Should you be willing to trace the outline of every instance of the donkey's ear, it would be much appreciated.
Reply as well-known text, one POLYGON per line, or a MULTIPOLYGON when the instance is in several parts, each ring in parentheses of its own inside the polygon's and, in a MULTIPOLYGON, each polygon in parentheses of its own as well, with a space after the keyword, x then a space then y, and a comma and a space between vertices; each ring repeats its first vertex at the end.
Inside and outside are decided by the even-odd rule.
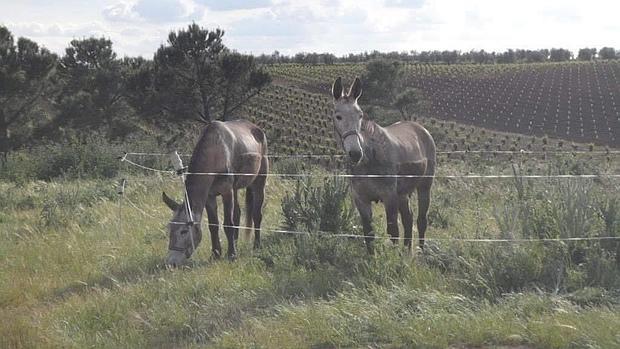
POLYGON ((350 88, 348 95, 349 98, 352 98, 356 100, 361 96, 362 92, 362 88, 361 81, 359 77, 356 77, 350 88))
POLYGON ((335 100, 337 100, 341 98, 343 94, 342 78, 340 77, 338 77, 333 84, 332 89, 332 93, 335 100))
POLYGON ((162 192, 162 199, 164 202, 171 210, 176 211, 180 204, 175 201, 168 196, 165 192, 162 192))

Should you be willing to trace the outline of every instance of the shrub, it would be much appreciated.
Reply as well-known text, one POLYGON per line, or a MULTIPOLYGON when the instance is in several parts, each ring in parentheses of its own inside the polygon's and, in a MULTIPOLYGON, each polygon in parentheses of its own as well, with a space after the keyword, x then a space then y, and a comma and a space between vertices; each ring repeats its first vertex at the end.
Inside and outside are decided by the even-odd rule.
POLYGON ((98 181, 92 184, 83 186, 64 183, 58 186, 54 185, 44 193, 41 193, 43 198, 40 216, 42 224, 47 227, 58 228, 65 227, 72 222, 83 224, 90 224, 94 222, 91 210, 87 209, 101 200, 112 200, 116 198, 117 194, 112 185, 100 183, 98 181))
MULTIPOLYGON (((504 238, 532 238, 530 239, 592 237, 603 234, 607 236, 618 236, 618 205, 615 197, 608 198, 606 193, 602 193, 603 200, 598 205, 595 201, 597 188, 591 180, 555 180, 536 184, 518 177, 513 181, 514 187, 513 193, 504 206, 496 209, 495 218, 504 238), (506 233, 509 232, 520 232, 520 236, 506 233)), ((484 294, 494 296, 500 291, 511 291, 506 285, 511 285, 518 289, 530 285, 555 292, 572 290, 587 286, 598 286, 613 289, 620 284, 617 241, 554 241, 536 245, 532 243, 517 247, 509 246, 501 250, 487 250, 481 256, 493 262, 486 264, 489 269, 488 274, 481 276, 480 280, 492 283, 496 288, 489 286, 484 294), (532 269, 529 277, 510 265, 525 266, 532 262, 539 264, 539 270, 532 269), (509 277, 498 277, 498 265, 509 277), (520 253, 525 253, 525 258, 516 258, 520 253), (521 261, 515 264, 515 258, 521 261)), ((478 271, 473 267, 461 273, 477 275, 478 271)))
POLYGON ((318 186, 309 178, 297 179, 293 193, 288 193, 283 199, 281 206, 284 218, 284 225, 287 230, 302 230, 312 232, 351 233, 356 229, 353 222, 354 214, 348 192, 348 183, 345 179, 338 177, 331 177, 326 179, 323 186, 318 186))
MULTIPOLYGON (((71 137, 62 142, 44 144, 14 152, 8 155, 6 162, 0 168, 0 178, 20 184, 36 179, 45 180, 60 178, 74 179, 79 178, 115 178, 122 169, 129 172, 143 171, 122 164, 119 160, 124 151, 151 151, 160 147, 154 145, 156 141, 147 137, 142 140, 129 140, 124 143, 116 143, 107 140, 103 137, 96 134, 92 134, 79 137, 71 137)), ((162 168, 169 165, 168 157, 145 157, 138 160, 143 164, 150 167, 162 168)))

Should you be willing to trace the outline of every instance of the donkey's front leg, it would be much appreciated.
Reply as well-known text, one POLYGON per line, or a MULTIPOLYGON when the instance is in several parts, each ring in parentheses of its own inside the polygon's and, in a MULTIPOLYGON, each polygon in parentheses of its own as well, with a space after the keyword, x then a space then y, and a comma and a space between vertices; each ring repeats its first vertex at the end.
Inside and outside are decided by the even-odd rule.
POLYGON ((355 196, 354 202, 357 209, 361 217, 366 246, 369 254, 374 254, 374 252, 372 244, 374 240, 374 234, 372 230, 372 209, 371 202, 360 198, 355 196))
POLYGON ((222 194, 223 199, 224 213, 224 228, 226 235, 228 243, 228 248, 227 253, 229 260, 234 260, 236 257, 235 230, 233 222, 234 200, 233 189, 227 191, 222 194))

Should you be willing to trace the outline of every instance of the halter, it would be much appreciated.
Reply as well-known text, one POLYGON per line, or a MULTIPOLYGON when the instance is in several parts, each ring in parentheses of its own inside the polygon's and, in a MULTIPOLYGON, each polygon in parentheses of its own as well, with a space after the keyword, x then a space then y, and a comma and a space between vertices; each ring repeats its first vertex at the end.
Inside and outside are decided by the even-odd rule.
POLYGON ((355 129, 347 131, 341 135, 341 140, 344 142, 345 139, 350 136, 353 135, 358 136, 356 137, 360 138, 359 132, 356 130, 355 129))
MULTIPOLYGON (((179 155, 177 151, 170 154, 173 165, 183 184, 185 200, 184 201, 184 208, 186 212, 186 216, 190 219, 184 223, 189 229, 190 239, 191 240, 192 254, 196 249, 193 234, 191 229, 195 224, 193 213, 190 204, 189 200, 189 196, 186 185, 186 176, 185 172, 187 169, 187 167, 183 166, 182 160, 179 155)), ((179 248, 173 245, 169 250, 184 252, 187 258, 189 258, 188 249, 179 248)))

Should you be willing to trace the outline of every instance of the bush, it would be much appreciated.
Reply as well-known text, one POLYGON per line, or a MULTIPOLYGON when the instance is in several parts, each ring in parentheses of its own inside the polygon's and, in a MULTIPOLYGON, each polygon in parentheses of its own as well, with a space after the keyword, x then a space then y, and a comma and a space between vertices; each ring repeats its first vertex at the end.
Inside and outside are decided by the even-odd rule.
POLYGON ((284 218, 284 225, 286 229, 314 232, 349 233, 355 232, 354 213, 349 197, 347 180, 339 177, 331 177, 326 179, 323 186, 317 186, 307 177, 296 181, 295 190, 284 197, 281 206, 284 218))
POLYGON ((55 186, 42 195, 43 199, 40 217, 43 225, 47 227, 58 228, 66 227, 72 222, 83 224, 90 224, 94 223, 94 218, 92 212, 89 208, 102 200, 114 200, 117 196, 115 189, 113 185, 101 183, 98 181, 89 185, 75 185, 63 184, 55 186))
MULTIPOLYGON (((10 153, 6 161, 0 168, 0 179, 22 184, 32 180, 49 180, 57 178, 75 179, 80 178, 89 178, 98 179, 113 178, 117 176, 121 170, 126 168, 128 172, 143 171, 135 168, 128 168, 118 160, 125 151, 151 151, 158 148, 150 138, 143 140, 130 140, 123 144, 109 141, 97 134, 92 134, 87 136, 77 137, 72 137, 60 143, 49 143, 10 153)), ((150 167, 161 168, 169 165, 168 158, 152 157, 146 157, 139 160, 143 164, 150 167)))
MULTIPOLYGON (((481 287, 487 290, 483 294, 496 296, 498 292, 512 291, 533 286, 554 292, 574 290, 586 286, 594 286, 614 289, 620 285, 620 263, 618 263, 618 245, 616 241, 555 241, 538 244, 529 243, 518 246, 510 245, 502 249, 483 251, 481 255, 490 262, 484 264, 488 273, 478 278, 477 264, 473 264, 465 270, 456 269, 465 274, 475 274, 465 279, 491 281, 492 287, 481 287), (532 264, 540 266, 527 272, 519 269, 532 264)), ((536 183, 515 177, 513 193, 504 206, 495 210, 495 218, 504 238, 558 239, 602 236, 618 236, 618 206, 615 197, 608 198, 609 193, 596 187, 594 181, 584 180, 556 180, 543 183, 536 183), (595 202, 601 197, 603 198, 600 203, 595 202)))

